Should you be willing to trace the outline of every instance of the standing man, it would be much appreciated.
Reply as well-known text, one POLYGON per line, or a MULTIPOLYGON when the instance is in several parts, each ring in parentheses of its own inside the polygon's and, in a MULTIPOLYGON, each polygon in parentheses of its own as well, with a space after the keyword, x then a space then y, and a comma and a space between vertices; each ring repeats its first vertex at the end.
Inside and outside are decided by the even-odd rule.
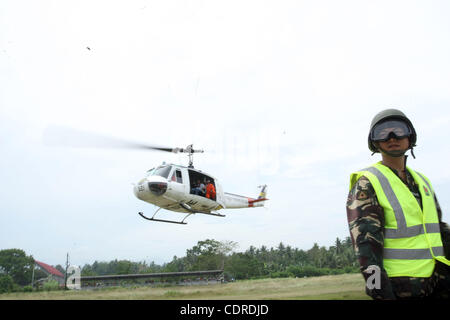
POLYGON ((449 298, 450 284, 450 230, 447 224, 442 222, 442 213, 433 188, 428 178, 406 166, 407 158, 406 151, 410 150, 414 158, 413 148, 416 144, 417 136, 411 121, 400 110, 388 109, 377 114, 372 121, 368 139, 369 149, 374 153, 381 153, 382 161, 351 174, 350 181, 350 190, 347 201, 347 215, 352 242, 360 264, 360 269, 366 281, 366 293, 374 299, 449 298), (374 277, 378 277, 379 282, 370 283, 374 277))

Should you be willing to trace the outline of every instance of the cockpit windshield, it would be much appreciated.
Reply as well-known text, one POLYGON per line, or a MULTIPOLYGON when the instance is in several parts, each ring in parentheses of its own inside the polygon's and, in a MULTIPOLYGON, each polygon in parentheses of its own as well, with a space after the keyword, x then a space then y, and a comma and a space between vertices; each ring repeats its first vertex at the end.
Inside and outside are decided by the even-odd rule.
POLYGON ((169 174, 171 170, 171 166, 169 165, 167 166, 163 166, 156 168, 154 168, 150 170, 147 172, 147 176, 151 176, 153 175, 160 176, 166 178, 168 178, 169 174))

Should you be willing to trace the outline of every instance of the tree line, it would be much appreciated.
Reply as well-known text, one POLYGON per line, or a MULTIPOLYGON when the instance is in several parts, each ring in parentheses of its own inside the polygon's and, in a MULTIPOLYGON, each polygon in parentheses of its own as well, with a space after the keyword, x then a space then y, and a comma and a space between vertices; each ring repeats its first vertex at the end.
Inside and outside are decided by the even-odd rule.
POLYGON ((236 252, 237 243, 232 241, 219 241, 212 239, 201 240, 193 247, 186 250, 185 256, 181 257, 174 256, 172 261, 159 265, 154 262, 133 262, 126 260, 103 262, 96 261, 92 264, 87 264, 82 267, 82 276, 90 276, 114 274, 128 274, 174 272, 183 272, 207 270, 223 270, 226 277, 230 279, 247 279, 273 277, 298 277, 357 272, 359 271, 358 265, 350 237, 343 240, 337 238, 332 246, 326 247, 315 243, 311 249, 307 250, 298 249, 280 242, 279 246, 269 248, 263 245, 259 248, 252 246, 243 252, 236 252))
MULTIPOLYGON (((303 277, 355 272, 359 271, 356 257, 353 250, 351 239, 348 237, 343 240, 337 238, 332 246, 326 247, 315 243, 311 249, 307 250, 298 249, 280 242, 278 246, 269 248, 263 245, 259 248, 252 246, 243 252, 237 252, 238 243, 231 241, 219 241, 212 239, 201 240, 194 246, 186 251, 185 256, 181 257, 174 256, 170 262, 160 265, 153 262, 134 262, 127 260, 115 260, 107 262, 96 261, 91 264, 85 264, 81 271, 81 276, 90 276, 120 274, 131 274, 177 272, 183 272, 207 270, 224 270, 225 279, 244 279, 290 277, 303 277)), ((0 292, 16 291, 21 288, 30 289, 34 261, 33 257, 28 255, 21 249, 0 250, 0 292)), ((35 270, 35 280, 46 276, 41 270, 35 270)), ((54 267, 64 274, 65 270, 60 264, 54 267)))

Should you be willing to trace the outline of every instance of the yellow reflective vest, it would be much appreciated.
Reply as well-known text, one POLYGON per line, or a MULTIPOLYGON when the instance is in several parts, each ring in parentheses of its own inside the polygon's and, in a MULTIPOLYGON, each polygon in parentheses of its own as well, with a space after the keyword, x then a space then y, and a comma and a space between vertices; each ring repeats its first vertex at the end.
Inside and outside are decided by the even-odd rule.
POLYGON ((398 176, 388 167, 379 162, 371 166, 351 174, 350 181, 350 190, 361 176, 368 178, 376 193, 379 204, 383 207, 385 219, 383 265, 389 277, 399 277, 403 276, 414 277, 430 277, 433 273, 436 260, 450 266, 450 261, 445 258, 436 206, 434 199, 434 192, 430 182, 424 175, 412 170, 408 166, 406 168, 412 176, 419 188, 422 200, 422 208, 408 188, 398 176))

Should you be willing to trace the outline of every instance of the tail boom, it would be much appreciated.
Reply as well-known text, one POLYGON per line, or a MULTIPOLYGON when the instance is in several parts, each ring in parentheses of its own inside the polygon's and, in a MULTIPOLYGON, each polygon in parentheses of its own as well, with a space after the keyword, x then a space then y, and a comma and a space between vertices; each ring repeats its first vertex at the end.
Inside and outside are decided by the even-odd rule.
POLYGON ((267 185, 260 186, 262 189, 257 199, 244 196, 228 193, 224 193, 225 205, 227 209, 236 208, 260 207, 264 206, 264 202, 270 199, 266 199, 266 193, 267 185))

